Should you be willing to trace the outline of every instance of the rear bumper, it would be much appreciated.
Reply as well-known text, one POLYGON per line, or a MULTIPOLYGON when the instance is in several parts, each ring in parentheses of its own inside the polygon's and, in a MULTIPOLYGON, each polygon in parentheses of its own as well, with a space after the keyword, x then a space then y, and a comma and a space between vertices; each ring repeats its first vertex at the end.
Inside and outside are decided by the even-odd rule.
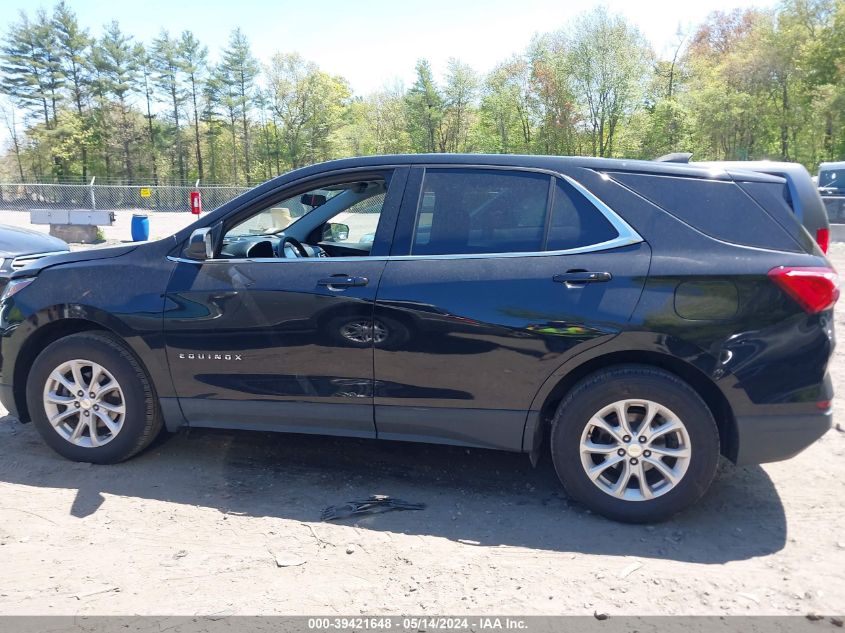
POLYGON ((830 429, 832 424, 832 411, 821 412, 803 415, 767 415, 736 417, 737 439, 737 452, 735 462, 738 465, 758 464, 783 460, 796 455, 818 439, 830 429))

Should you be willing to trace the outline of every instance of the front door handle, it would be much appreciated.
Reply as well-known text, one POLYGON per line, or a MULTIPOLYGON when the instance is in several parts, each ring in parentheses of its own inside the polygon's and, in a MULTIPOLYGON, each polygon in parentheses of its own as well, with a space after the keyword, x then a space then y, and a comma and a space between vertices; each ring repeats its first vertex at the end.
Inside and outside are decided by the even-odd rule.
POLYGON ((344 275, 334 275, 328 278, 320 279, 317 283, 317 285, 326 287, 330 290, 340 290, 351 287, 358 287, 367 286, 369 279, 364 277, 344 275))
POLYGON ((601 272, 578 270, 572 270, 565 273, 553 276, 553 281, 557 283, 564 283, 568 285, 593 283, 600 282, 609 282, 612 278, 612 274, 608 272, 601 272))

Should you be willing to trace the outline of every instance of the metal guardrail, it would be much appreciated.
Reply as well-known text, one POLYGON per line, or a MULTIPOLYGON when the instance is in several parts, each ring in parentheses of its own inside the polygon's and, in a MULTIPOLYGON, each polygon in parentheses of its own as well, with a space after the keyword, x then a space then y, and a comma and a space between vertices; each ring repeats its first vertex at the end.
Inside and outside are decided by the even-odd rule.
POLYGON ((0 210, 29 211, 35 209, 69 209, 114 210, 190 212, 190 192, 201 191, 203 210, 210 211, 250 189, 248 187, 226 186, 203 186, 195 187, 175 185, 141 186, 104 184, 105 185, 9 183, 0 183, 0 210))

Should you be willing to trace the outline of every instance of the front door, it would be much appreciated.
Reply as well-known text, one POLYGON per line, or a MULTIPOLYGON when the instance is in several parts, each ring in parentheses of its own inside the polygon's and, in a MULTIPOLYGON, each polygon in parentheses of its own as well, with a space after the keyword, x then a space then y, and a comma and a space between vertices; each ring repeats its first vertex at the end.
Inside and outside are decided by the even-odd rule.
POLYGON ((182 411, 189 424, 196 426, 275 430, 373 437, 373 305, 386 258, 376 253, 381 235, 391 235, 401 197, 405 170, 351 177, 279 194, 274 203, 240 213, 224 223, 218 257, 204 261, 179 260, 168 288, 164 320, 169 364, 182 411))

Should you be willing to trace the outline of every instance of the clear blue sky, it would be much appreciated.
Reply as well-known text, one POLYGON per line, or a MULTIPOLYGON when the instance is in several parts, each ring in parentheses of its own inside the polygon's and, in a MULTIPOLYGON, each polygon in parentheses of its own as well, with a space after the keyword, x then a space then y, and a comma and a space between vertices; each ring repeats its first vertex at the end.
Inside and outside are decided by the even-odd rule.
MULTIPOLYGON (((104 23, 116 18, 124 30, 146 43, 163 28, 177 33, 190 28, 210 49, 212 60, 226 43, 230 30, 239 25, 247 35, 259 60, 265 63, 276 51, 297 52, 318 63, 323 70, 346 77, 357 94, 366 94, 398 79, 409 85, 412 81, 417 58, 428 57, 437 72, 442 72, 449 57, 456 57, 483 72, 517 51, 523 50, 535 33, 553 31, 565 25, 575 15, 599 3, 627 16, 648 37, 658 54, 667 55, 679 26, 687 30, 714 10, 728 10, 743 6, 772 6, 775 0, 608 0, 604 2, 553 0, 426 0, 419 2, 404 0, 123 0, 68 0, 83 26, 98 35, 104 23)), ((38 6, 52 8, 53 2, 41 0, 1 0, 5 24, 10 23, 19 9, 33 13, 38 6)))

